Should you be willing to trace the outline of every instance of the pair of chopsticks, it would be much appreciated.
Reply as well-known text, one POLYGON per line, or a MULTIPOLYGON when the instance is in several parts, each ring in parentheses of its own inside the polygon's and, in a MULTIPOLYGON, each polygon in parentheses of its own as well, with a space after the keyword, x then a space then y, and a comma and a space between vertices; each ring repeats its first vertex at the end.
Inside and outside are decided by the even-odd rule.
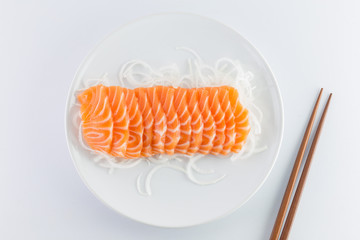
POLYGON ((326 105, 324 109, 319 123, 312 143, 309 152, 294 196, 283 228, 283 224, 289 204, 291 200, 291 196, 295 185, 302 161, 311 132, 313 124, 315 120, 316 115, 323 90, 322 87, 313 110, 304 135, 291 173, 286 190, 283 197, 282 202, 269 240, 277 240, 280 235, 280 240, 287 240, 297 208, 310 166, 312 159, 319 137, 331 99, 332 93, 329 96, 326 105))

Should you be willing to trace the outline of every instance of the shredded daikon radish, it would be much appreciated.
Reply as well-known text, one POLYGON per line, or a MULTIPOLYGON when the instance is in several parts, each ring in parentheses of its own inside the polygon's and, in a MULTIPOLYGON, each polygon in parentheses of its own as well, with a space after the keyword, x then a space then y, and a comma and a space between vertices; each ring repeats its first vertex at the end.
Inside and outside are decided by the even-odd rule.
MULTIPOLYGON (((234 60, 229 58, 221 58, 217 60, 213 66, 205 63, 198 53, 191 49, 186 47, 178 47, 175 49, 189 52, 190 56, 187 60, 187 72, 181 73, 178 65, 174 63, 168 66, 164 66, 158 69, 154 69, 150 64, 140 60, 131 60, 124 64, 119 71, 118 78, 120 86, 125 87, 149 87, 157 85, 166 85, 176 87, 183 87, 187 88, 221 86, 226 85, 231 86, 237 89, 239 93, 239 100, 244 107, 249 110, 249 120, 251 128, 250 132, 244 145, 239 153, 232 153, 225 156, 216 156, 234 161, 241 159, 245 159, 256 153, 266 150, 267 146, 257 146, 258 139, 261 134, 261 123, 263 116, 262 112, 254 103, 254 97, 253 92, 256 87, 252 83, 253 75, 250 71, 246 71, 238 60, 234 60)), ((78 139, 82 147, 94 155, 93 161, 100 166, 107 169, 112 173, 114 169, 129 168, 135 167, 144 160, 148 162, 150 170, 145 177, 143 191, 141 185, 144 172, 139 175, 136 181, 138 192, 143 195, 148 196, 152 195, 151 184, 151 180, 154 174, 163 168, 168 168, 180 171, 186 175, 190 181, 199 185, 207 185, 217 183, 227 176, 224 174, 219 177, 215 178, 211 181, 203 182, 196 178, 195 174, 215 174, 215 169, 200 169, 196 164, 197 161, 206 158, 206 155, 197 154, 190 156, 177 154, 173 155, 157 155, 145 158, 126 160, 119 158, 113 157, 101 152, 93 150, 85 144, 82 135, 81 123, 80 122, 78 139)), ((83 88, 76 91, 76 95, 81 91, 97 84, 109 85, 109 80, 106 73, 101 79, 88 79, 83 82, 83 88)), ((73 122, 75 124, 79 122, 80 115, 77 115, 73 122)), ((74 102, 74 107, 79 108, 79 104, 74 102)))

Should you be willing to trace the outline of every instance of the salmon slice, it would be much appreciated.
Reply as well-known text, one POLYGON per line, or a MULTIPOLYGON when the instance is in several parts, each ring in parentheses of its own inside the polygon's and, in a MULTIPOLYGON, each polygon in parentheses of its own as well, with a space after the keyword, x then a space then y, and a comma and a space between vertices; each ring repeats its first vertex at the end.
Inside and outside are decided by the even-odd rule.
POLYGON ((125 96, 127 109, 128 109, 129 119, 129 138, 125 154, 125 158, 132 159, 140 157, 143 144, 142 138, 143 134, 143 121, 141 113, 140 114, 137 98, 135 95, 134 90, 123 88, 125 96))
POLYGON ((213 142, 213 147, 210 152, 211 154, 218 155, 221 151, 223 147, 223 145, 225 141, 225 131, 226 127, 225 120, 225 115, 221 108, 218 96, 218 88, 208 87, 206 89, 209 93, 209 104, 210 110, 214 119, 216 127, 216 136, 213 142))
POLYGON ((83 136, 86 142, 93 150, 105 153, 108 153, 110 150, 113 137, 113 122, 111 109, 108 98, 107 94, 107 90, 105 86, 101 85, 96 85, 98 86, 91 87, 86 90, 78 96, 81 106, 80 110, 82 122, 82 128, 83 136))
POLYGON ((170 87, 164 86, 157 86, 156 88, 158 96, 162 106, 167 119, 167 126, 164 150, 165 148, 165 153, 170 155, 174 154, 176 145, 178 144, 180 137, 180 126, 177 114, 175 110, 173 100, 174 102, 174 89, 170 87))
POLYGON ((147 88, 139 88, 132 90, 116 86, 105 87, 101 85, 88 88, 76 97, 81 104, 80 110, 82 122, 82 134, 89 147, 98 152, 107 153, 113 156, 128 159, 132 159, 140 157, 147 157, 157 154, 165 153, 171 155, 175 153, 179 153, 191 155, 197 152, 203 154, 225 155, 231 152, 239 153, 245 143, 250 131, 249 116, 248 110, 241 105, 238 92, 235 88, 227 86, 187 89, 162 86, 147 88))
POLYGON ((223 155, 226 155, 231 152, 231 148, 232 148, 235 142, 235 127, 234 114, 233 114, 229 99, 229 95, 228 90, 224 87, 220 87, 218 88, 219 96, 219 101, 222 109, 225 115, 225 122, 226 126, 225 133, 225 140, 223 146, 223 148, 220 153, 223 155))
POLYGON ((179 87, 175 89, 174 96, 174 106, 178 116, 180 124, 180 139, 175 149, 175 153, 179 153, 186 154, 188 149, 190 145, 191 137, 191 118, 190 114, 188 110, 187 101, 187 90, 179 87))
POLYGON ((153 137, 153 129, 154 117, 152 111, 151 106, 149 103, 147 95, 146 90, 145 88, 138 88, 134 90, 136 96, 138 100, 139 109, 142 115, 144 131, 143 129, 143 145, 142 149, 141 154, 144 157, 148 157, 152 155, 152 149, 151 145, 153 137))
POLYGON ((215 122, 210 110, 209 105, 209 92, 203 89, 196 89, 197 92, 199 100, 199 109, 201 113, 204 125, 202 137, 202 142, 198 151, 199 153, 204 154, 209 154, 213 146, 213 142, 216 135, 216 129, 215 122))
POLYGON ((129 137, 129 118, 123 88, 116 86, 111 86, 107 88, 107 93, 112 113, 113 125, 113 138, 111 146, 110 154, 116 157, 125 157, 126 150, 127 144, 129 137))
POLYGON ((248 110, 241 105, 238 92, 235 88, 227 86, 228 87, 226 87, 229 93, 229 99, 232 110, 234 115, 235 125, 235 142, 231 149, 232 152, 237 153, 241 150, 246 141, 248 135, 250 131, 249 117, 249 113, 248 110))
POLYGON ((203 125, 202 118, 198 105, 198 100, 197 93, 196 89, 188 89, 187 91, 187 95, 188 107, 191 117, 191 133, 192 131, 190 145, 187 152, 188 155, 191 155, 197 152, 202 142, 203 125))
POLYGON ((152 148, 152 152, 153 154, 157 154, 164 153, 165 137, 167 128, 166 121, 166 116, 160 103, 159 100, 155 87, 150 87, 152 88, 147 88, 147 94, 149 102, 150 107, 151 105, 153 116, 154 116, 153 133, 152 142, 151 144, 152 148))

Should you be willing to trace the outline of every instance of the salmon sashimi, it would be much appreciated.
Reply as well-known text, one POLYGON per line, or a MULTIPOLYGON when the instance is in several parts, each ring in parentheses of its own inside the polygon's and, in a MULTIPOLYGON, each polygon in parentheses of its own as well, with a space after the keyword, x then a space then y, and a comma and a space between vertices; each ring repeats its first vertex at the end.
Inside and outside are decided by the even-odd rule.
POLYGON ((203 124, 202 118, 198 105, 198 98, 196 89, 188 89, 187 91, 187 95, 188 107, 191 117, 191 138, 190 145, 187 152, 188 155, 191 155, 197 152, 202 142, 203 124))
POLYGON ((139 110, 138 102, 134 92, 134 90, 124 88, 125 98, 129 116, 129 138, 125 154, 125 158, 132 159, 141 157, 141 152, 143 144, 143 121, 142 116, 139 110))
POLYGON ((225 115, 225 122, 226 126, 225 133, 225 140, 223 146, 223 148, 220 153, 223 155, 226 155, 231 152, 231 148, 232 148, 235 142, 235 125, 234 116, 229 100, 229 95, 228 90, 224 87, 219 87, 218 89, 219 97, 219 101, 222 109, 225 115))
POLYGON ((82 130, 83 136, 88 145, 94 150, 105 153, 109 153, 113 137, 113 122, 111 108, 110 106, 106 87, 102 85, 96 85, 98 86, 91 87, 87 89, 82 93, 78 95, 78 99, 81 104, 80 110, 82 122, 82 130))
POLYGON ((129 137, 129 118, 123 88, 116 86, 111 86, 107 88, 108 92, 107 91, 109 101, 111 108, 113 123, 113 138, 111 146, 110 154, 116 157, 125 157, 126 149, 129 137))
POLYGON ((160 86, 145 88, 130 89, 117 86, 106 87, 100 84, 87 89, 77 96, 80 103, 81 129, 83 137, 89 147, 95 151, 124 159, 133 159, 141 157, 149 157, 153 155, 164 153, 170 155, 175 153, 191 155, 197 153, 201 154, 226 155, 231 152, 239 153, 243 147, 250 132, 249 112, 240 102, 238 90, 230 86, 197 88, 188 89, 177 87, 160 86))
POLYGON ((154 87, 150 87, 152 88, 147 88, 147 91, 149 103, 152 109, 152 111, 154 118, 153 130, 152 147, 152 153, 155 154, 159 154, 164 153, 165 138, 167 127, 166 121, 167 123, 167 121, 165 113, 164 113, 162 105, 160 104, 158 96, 156 92, 156 88, 154 87))
POLYGON ((187 99, 187 90, 183 88, 176 88, 174 94, 174 104, 176 112, 177 112, 180 124, 180 139, 175 149, 175 153, 179 153, 186 154, 188 149, 190 145, 191 137, 191 118, 190 114, 188 110, 187 99))
POLYGON ((249 116, 248 110, 242 106, 239 100, 239 96, 238 92, 235 88, 226 86, 228 87, 226 87, 229 93, 229 99, 232 110, 234 115, 235 121, 235 142, 232 148, 231 149, 232 152, 237 153, 241 150, 246 141, 246 139, 250 131, 249 116))
POLYGON ((201 113, 204 125, 202 137, 202 142, 198 151, 199 153, 204 154, 209 154, 213 146, 213 141, 216 135, 216 128, 213 116, 212 115, 209 106, 209 92, 203 89, 197 89, 198 96, 199 100, 199 109, 201 113))
POLYGON ((153 129, 154 117, 152 111, 151 106, 148 100, 147 93, 145 88, 138 88, 134 90, 136 96, 138 100, 139 110, 141 112, 143 121, 143 128, 144 126, 143 133, 143 146, 141 151, 141 155, 144 157, 148 157, 152 155, 152 145, 151 147, 153 136, 153 129))
POLYGON ((164 112, 166 116, 167 122, 167 127, 165 141, 165 148, 164 146, 165 153, 170 155, 174 154, 176 145, 178 144, 180 137, 180 126, 178 117, 174 107, 174 89, 170 87, 164 86, 157 86, 156 88, 159 99, 163 107, 164 112))
POLYGON ((221 151, 223 147, 223 145, 225 141, 225 131, 226 127, 225 120, 225 115, 221 108, 218 96, 218 88, 209 87, 205 89, 209 92, 209 106, 212 114, 214 118, 216 129, 216 136, 213 142, 213 148, 212 148, 210 153, 214 155, 218 155, 221 151))

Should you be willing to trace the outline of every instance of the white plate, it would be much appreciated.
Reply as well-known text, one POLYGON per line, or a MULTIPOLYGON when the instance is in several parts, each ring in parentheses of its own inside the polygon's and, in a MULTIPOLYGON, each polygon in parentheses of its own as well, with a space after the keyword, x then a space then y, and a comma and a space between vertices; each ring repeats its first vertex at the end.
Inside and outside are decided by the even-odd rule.
POLYGON ((81 178, 90 190, 105 204, 119 213, 139 222, 162 227, 181 227, 197 225, 217 219, 231 213, 245 203, 261 186, 269 174, 277 157, 283 135, 283 110, 281 96, 275 79, 269 67, 264 59, 254 47, 236 31, 214 20, 190 14, 173 13, 148 16, 124 26, 109 35, 87 56, 77 72, 70 89, 66 107, 66 132, 69 149, 73 160, 81 178), (187 46, 197 51, 207 63, 214 63, 218 58, 227 57, 240 60, 254 75, 256 99, 256 103, 262 110, 264 114, 262 125, 263 130, 261 144, 266 144, 268 149, 245 160, 235 162, 231 162, 225 159, 206 159, 218 172, 227 174, 226 178, 216 184, 207 186, 199 186, 189 181, 184 174, 170 169, 163 169, 155 175, 152 183, 153 193, 151 197, 140 196, 136 189, 136 177, 147 167, 146 163, 131 169, 116 170, 112 175, 92 162, 88 153, 82 149, 77 140, 77 130, 72 121, 73 116, 78 113, 71 112, 72 105, 75 101, 75 92, 83 81, 89 78, 100 77, 107 71, 109 79, 116 79, 121 65, 132 59, 142 59, 156 67, 182 62, 189 54, 174 49, 178 46, 187 46))

